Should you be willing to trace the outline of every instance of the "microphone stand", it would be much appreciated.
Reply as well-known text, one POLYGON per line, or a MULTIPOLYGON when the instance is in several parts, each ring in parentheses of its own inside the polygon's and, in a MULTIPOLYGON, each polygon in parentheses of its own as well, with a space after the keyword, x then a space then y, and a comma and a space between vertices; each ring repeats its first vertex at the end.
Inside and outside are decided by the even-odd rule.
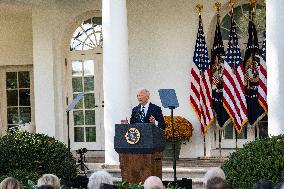
POLYGON ((174 128, 174 120, 173 113, 173 109, 176 109, 174 108, 176 107, 172 106, 167 107, 171 110, 171 117, 172 133, 172 138, 173 154, 173 162, 174 178, 174 182, 178 181, 177 180, 176 173, 176 148, 175 143, 174 128))

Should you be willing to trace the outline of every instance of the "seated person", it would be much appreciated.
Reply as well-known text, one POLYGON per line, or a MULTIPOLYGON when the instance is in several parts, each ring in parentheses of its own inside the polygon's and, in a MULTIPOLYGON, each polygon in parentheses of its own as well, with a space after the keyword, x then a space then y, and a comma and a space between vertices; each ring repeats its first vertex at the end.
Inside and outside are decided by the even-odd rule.
POLYGON ((165 189, 165 188, 160 178, 156 176, 152 176, 148 177, 145 181, 143 185, 144 187, 144 189, 165 189))
POLYGON ((0 184, 0 189, 22 189, 22 187, 19 181, 16 179, 12 177, 8 177, 4 179, 0 184))
POLYGON ((102 187, 106 187, 107 184, 108 185, 113 185, 113 179, 112 177, 107 171, 103 170, 97 170, 99 171, 95 171, 89 178, 88 187, 90 189, 100 189, 102 187), (106 185, 104 185, 105 183, 106 185))
POLYGON ((206 173, 204 177, 204 188, 206 188, 207 181, 210 179, 215 177, 219 177, 223 179, 223 180, 227 179, 225 178, 225 174, 223 170, 219 167, 213 167, 209 169, 206 173))
POLYGON ((207 180, 206 186, 206 189, 229 189, 229 187, 227 183, 223 178, 219 177, 212 177, 214 178, 209 178, 211 179, 207 180))
POLYGON ((59 189, 61 188, 60 184, 60 180, 59 179, 56 175, 52 174, 46 174, 42 175, 42 177, 38 179, 37 186, 39 187, 43 185, 49 185, 53 187, 55 188, 53 189, 59 189))

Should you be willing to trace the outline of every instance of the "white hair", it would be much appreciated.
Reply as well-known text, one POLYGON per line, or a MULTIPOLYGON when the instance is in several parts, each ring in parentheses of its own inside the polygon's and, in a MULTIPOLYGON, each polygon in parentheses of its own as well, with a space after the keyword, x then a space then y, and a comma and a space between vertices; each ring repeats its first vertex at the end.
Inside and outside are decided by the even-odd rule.
POLYGON ((88 187, 90 189, 98 189, 100 188, 102 184, 108 184, 113 185, 113 181, 112 177, 107 171, 103 170, 97 170, 99 171, 95 171, 89 178, 88 187))
POLYGON ((213 167, 209 169, 204 176, 204 186, 206 186, 208 180, 213 178, 216 177, 222 178, 223 180, 227 179, 225 178, 225 174, 223 170, 219 167, 213 167))
POLYGON ((141 88, 137 90, 137 94, 142 93, 143 93, 149 97, 150 97, 150 93, 148 89, 145 88, 141 88))
POLYGON ((44 174, 38 179, 37 184, 38 187, 44 185, 50 185, 54 187, 55 189, 59 189, 61 188, 60 184, 60 180, 59 179, 56 175, 52 174, 44 174))
POLYGON ((156 176, 151 176, 149 177, 145 180, 145 181, 143 185, 144 187, 144 189, 163 189, 164 187, 162 182, 160 178, 156 176))

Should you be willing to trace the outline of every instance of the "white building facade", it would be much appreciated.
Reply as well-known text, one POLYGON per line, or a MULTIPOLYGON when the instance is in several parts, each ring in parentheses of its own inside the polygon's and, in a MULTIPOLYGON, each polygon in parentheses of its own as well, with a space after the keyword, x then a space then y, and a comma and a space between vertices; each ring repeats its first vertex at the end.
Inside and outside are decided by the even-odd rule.
MULTIPOLYGON (((192 139, 182 146, 181 158, 194 158, 203 156, 203 138, 200 134, 200 126, 197 118, 189 103, 190 72, 198 24, 198 15, 195 9, 196 4, 203 4, 204 8, 202 15, 207 44, 211 50, 216 21, 216 12, 214 8, 214 1, 156 0, 104 0, 100 1, 92 0, 51 0, 47 1, 29 0, 7 1, 0 2, 0 92, 0 131, 3 136, 8 128, 19 124, 30 123, 33 132, 46 134, 67 143, 67 134, 66 107, 79 92, 85 92, 84 98, 70 115, 70 137, 72 150, 86 148, 95 155, 104 156, 107 164, 118 164, 118 156, 113 147, 113 140, 115 123, 120 123, 121 119, 129 118, 133 106, 137 105, 136 90, 142 87, 148 88, 151 93, 151 102, 161 106, 157 89, 164 88, 175 88, 180 107, 174 110, 174 114, 183 116, 193 124, 194 130, 192 139)), ((281 31, 280 24, 273 21, 276 17, 280 22, 284 22, 284 16, 280 14, 284 7, 284 3, 280 1, 270 1, 267 5, 267 12, 273 12, 267 15, 267 44, 269 107, 269 134, 282 134, 284 130, 282 119, 282 102, 280 96, 284 90, 281 84, 283 67, 280 63, 284 54, 281 31)), ((218 156, 218 129, 213 125, 206 137, 206 156, 218 156)), ((222 134, 224 138, 222 146, 228 150, 235 148, 233 130, 231 132, 232 138, 222 134)), ((255 129, 249 127, 243 139, 238 140, 239 146, 255 137, 255 129)), ((221 12, 222 18, 228 13, 230 9, 227 1, 221 0, 222 5, 221 12)), ((170 115, 170 110, 163 108, 163 115, 170 115)), ((241 6, 248 1, 238 1, 237 6, 241 6)))

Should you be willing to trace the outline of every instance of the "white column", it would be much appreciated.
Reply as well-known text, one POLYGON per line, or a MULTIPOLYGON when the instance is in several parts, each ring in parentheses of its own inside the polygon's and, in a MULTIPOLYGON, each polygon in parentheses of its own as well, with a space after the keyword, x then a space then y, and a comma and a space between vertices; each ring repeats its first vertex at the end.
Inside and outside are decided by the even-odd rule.
POLYGON ((104 96, 104 116, 105 138, 105 163, 112 165, 119 164, 118 154, 114 151, 114 144, 115 124, 118 123, 127 116, 129 117, 130 112, 129 79, 129 68, 128 45, 127 13, 126 6, 126 0, 102 0, 102 13, 103 35, 104 42, 103 47, 103 74, 104 96))
POLYGON ((33 38, 33 55, 34 77, 34 87, 35 109, 35 118, 36 132, 46 134, 50 136, 55 136, 55 115, 54 92, 55 88, 54 81, 54 63, 53 36, 53 32, 52 28, 53 24, 52 17, 53 13, 50 11, 38 8, 39 9, 33 9, 32 16, 33 38))
POLYGON ((278 0, 274 0, 272 1, 267 1, 267 6, 266 8, 267 12, 266 16, 267 44, 267 52, 266 56, 268 73, 268 110, 268 122, 269 134, 273 135, 284 134, 284 98, 283 99, 284 91, 284 42, 283 44, 284 38, 284 26, 283 28, 284 20, 284 1, 278 0))

